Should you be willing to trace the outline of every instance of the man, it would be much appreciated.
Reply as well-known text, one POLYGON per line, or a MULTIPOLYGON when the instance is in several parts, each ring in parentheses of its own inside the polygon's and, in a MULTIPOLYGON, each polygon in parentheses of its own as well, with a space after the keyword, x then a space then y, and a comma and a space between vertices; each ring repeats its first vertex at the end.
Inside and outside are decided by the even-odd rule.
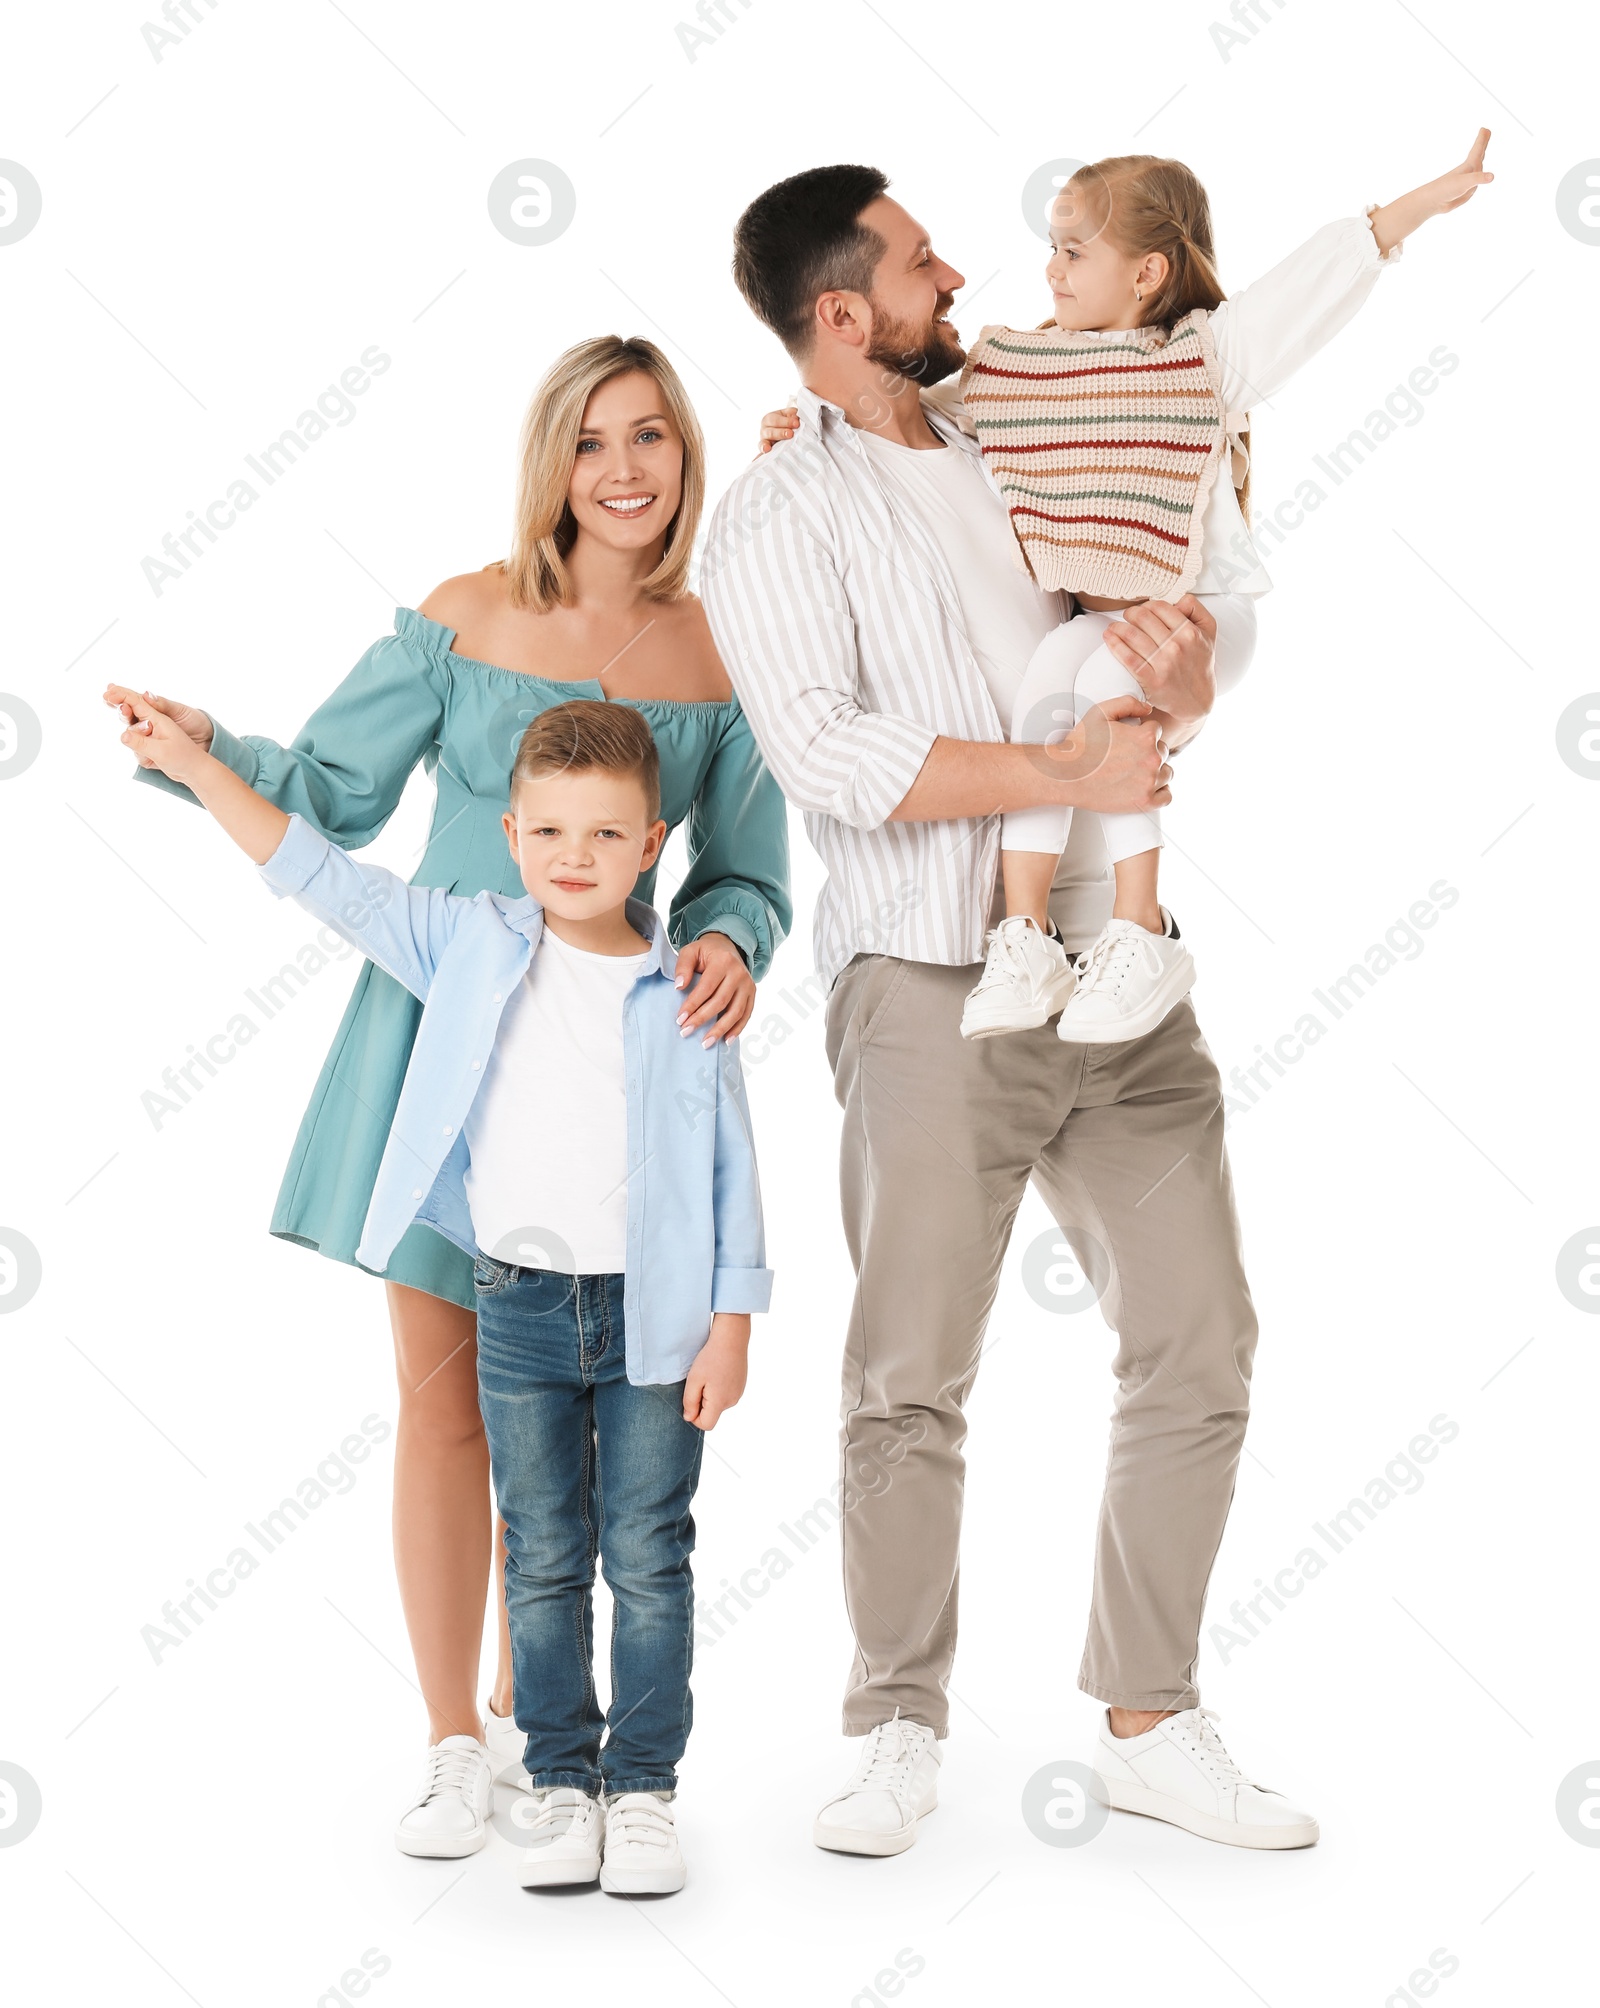
MULTIPOLYGON (((819 1846, 872 1856, 903 1852, 934 1802, 955 1640, 966 1401, 1017 1206, 1030 1176, 1089 1267, 1103 1248, 1112 1262, 1101 1306, 1119 1336, 1117 1401, 1081 1687, 1108 1705, 1094 1763, 1106 1799, 1238 1846, 1299 1847, 1317 1839, 1315 1820, 1243 1778, 1200 1707, 1194 1676, 1204 1592, 1231 1501, 1257 1325, 1240 1262, 1217 1072, 1185 998, 1153 1033, 1121 1045, 1064 1044, 1053 1024, 987 1041, 963 1041, 958 1027, 995 912, 999 811, 1051 803, 1109 812, 1146 810, 1169 800, 1167 752, 1197 732, 1214 702, 1210 617, 1191 600, 1133 608, 1107 641, 1149 694, 1090 715, 1051 757, 1005 740, 1011 699, 1034 646, 1067 610, 1017 566, 1006 512, 973 444, 919 395, 964 360, 948 311, 963 281, 871 168, 837 165, 793 176, 756 198, 737 225, 734 273, 747 302, 786 345, 803 375, 798 434, 740 476, 715 513, 701 583, 714 635, 764 753, 828 867, 814 945, 830 993, 826 1041, 844 1116, 841 1177, 845 1226, 858 1281, 844 1360, 842 1532, 846 1597, 857 1648, 843 1708, 846 1733, 867 1737, 857 1772, 816 1821, 819 1846)), ((1069 954, 1087 948, 1110 913, 1111 886, 1096 817, 1076 817, 1051 900, 1051 920, 1069 954)), ((1047 1439, 1019 1417, 1018 1452, 1048 1457, 1047 1439)))

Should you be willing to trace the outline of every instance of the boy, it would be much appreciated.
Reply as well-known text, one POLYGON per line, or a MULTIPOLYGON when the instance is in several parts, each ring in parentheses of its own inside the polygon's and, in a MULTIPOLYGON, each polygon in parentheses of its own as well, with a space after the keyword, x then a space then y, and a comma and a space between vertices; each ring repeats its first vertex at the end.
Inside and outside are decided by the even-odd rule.
MULTIPOLYGON (((664 841, 656 747, 641 714, 626 705, 577 700, 542 712, 520 740, 503 827, 528 896, 463 898, 360 862, 266 801, 153 707, 137 701, 124 742, 189 789, 283 896, 293 897, 427 1002, 357 1253, 363 1266, 381 1272, 403 1231, 418 1218, 476 1256, 480 1396, 506 1544, 516 1706, 532 1798, 519 1877, 525 1887, 594 1882, 617 1894, 669 1893, 686 1878, 670 1805, 691 1720, 692 1502, 706 1432, 745 1388, 750 1316, 770 1299, 756 1165, 736 1047, 685 1044, 672 954, 657 914, 628 896, 664 841), (594 1696, 591 1592, 597 1553, 614 1597, 612 1710, 603 1720, 594 1696)), ((432 1748, 424 1793, 458 1791, 470 1808, 460 1852, 481 1846, 493 1782, 488 1753, 473 1737, 451 1736, 432 1748)))

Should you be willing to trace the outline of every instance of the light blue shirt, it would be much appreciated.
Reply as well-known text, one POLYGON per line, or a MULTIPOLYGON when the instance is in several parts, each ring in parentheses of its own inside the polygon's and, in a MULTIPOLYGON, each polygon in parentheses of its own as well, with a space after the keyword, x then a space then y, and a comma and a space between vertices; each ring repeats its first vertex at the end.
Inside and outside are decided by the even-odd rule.
MULTIPOLYGON (((380 1273, 408 1225, 420 1220, 475 1257, 477 1250, 463 1179, 469 1159, 463 1125, 485 1073, 504 1010, 540 945, 544 912, 537 900, 485 892, 471 898, 408 883, 374 863, 358 862, 295 814, 277 851, 259 870, 268 885, 322 919, 425 1003, 357 1252, 358 1263, 380 1273)), ((707 1337, 713 1312, 764 1312, 771 1292, 754 1144, 737 1045, 723 1042, 709 1051, 677 1026, 676 959, 655 910, 629 900, 628 920, 651 944, 650 956, 623 1003, 628 1169, 625 1341, 628 1380, 638 1385, 681 1382, 707 1337)), ((560 1151, 561 1138, 532 1136, 530 1150, 560 1151)))

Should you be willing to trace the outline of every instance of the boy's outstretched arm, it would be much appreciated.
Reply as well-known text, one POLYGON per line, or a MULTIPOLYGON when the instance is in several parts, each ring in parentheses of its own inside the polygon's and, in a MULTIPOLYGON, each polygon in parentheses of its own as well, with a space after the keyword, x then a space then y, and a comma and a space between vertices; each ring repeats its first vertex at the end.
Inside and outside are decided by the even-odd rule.
POLYGON ((302 819, 292 817, 262 797, 149 700, 115 688, 106 702, 129 705, 135 721, 121 736, 140 761, 186 787, 234 841, 264 872, 273 891, 315 914, 419 998, 426 998, 436 969, 462 914, 475 903, 435 887, 414 887, 380 865, 356 861, 302 819))
POLYGON ((122 743, 136 753, 141 765, 157 770, 190 789, 201 804, 256 865, 266 864, 279 848, 290 823, 287 815, 253 790, 243 780, 196 743, 195 739, 146 696, 118 693, 134 715, 134 723, 121 735, 122 743))
POLYGON ((1369 220, 1380 251, 1385 254, 1431 217, 1461 207, 1480 187, 1493 181, 1495 175, 1484 170, 1483 162, 1491 130, 1480 129, 1465 161, 1442 176, 1372 211, 1369 220))

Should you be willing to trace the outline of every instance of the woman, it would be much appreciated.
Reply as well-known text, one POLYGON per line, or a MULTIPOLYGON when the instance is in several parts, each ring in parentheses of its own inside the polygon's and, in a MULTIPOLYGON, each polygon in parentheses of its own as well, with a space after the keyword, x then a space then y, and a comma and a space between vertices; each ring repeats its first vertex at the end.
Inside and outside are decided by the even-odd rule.
MULTIPOLYGON (((686 994, 684 1029, 710 1042, 735 1036, 750 1018, 756 987, 790 921, 784 800, 762 763, 687 578, 704 492, 704 442, 679 376, 652 342, 603 336, 567 350, 536 391, 525 422, 513 549, 508 560, 445 582, 373 647, 286 748, 259 736, 240 741, 201 711, 169 699, 153 701, 262 793, 347 847, 370 843, 384 827, 419 759, 438 783, 430 836, 415 882, 465 892, 522 890, 500 832, 512 759, 523 728, 542 709, 579 696, 632 704, 649 722, 660 750, 663 818, 686 827, 688 870, 671 901, 669 928, 686 994)), ((402 1604, 430 1721, 430 1754, 420 1795, 398 1824, 397 1843, 406 1854, 458 1857, 483 1846, 491 1777, 521 1778, 522 1737, 514 1726, 501 1566, 499 1668, 484 1724, 475 1698, 492 1537, 488 1457, 477 1400, 473 1271, 467 1257, 426 1226, 412 1225, 385 1271, 399 1387, 393 1540, 402 1604)), ((419 1002, 371 964, 364 967, 301 1126, 271 1224, 274 1233, 351 1264, 421 1011, 419 1002)), ((639 881, 638 897, 653 899, 654 870, 639 881)), ((131 693, 112 685, 106 701, 123 706, 131 693)), ((138 778, 188 795, 147 769, 138 778)))

